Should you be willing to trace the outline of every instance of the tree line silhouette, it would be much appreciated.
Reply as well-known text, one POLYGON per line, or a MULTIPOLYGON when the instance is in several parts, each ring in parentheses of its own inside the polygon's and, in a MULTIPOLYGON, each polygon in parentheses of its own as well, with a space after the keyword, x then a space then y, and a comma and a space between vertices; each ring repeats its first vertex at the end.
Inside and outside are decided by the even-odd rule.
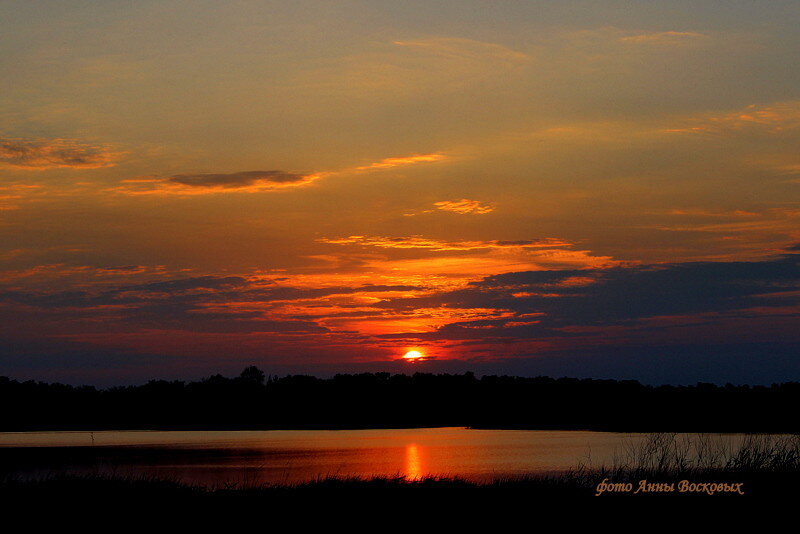
POLYGON ((794 382, 764 386, 720 386, 704 383, 691 386, 647 386, 635 381, 537 377, 490 376, 476 377, 473 373, 457 374, 416 373, 412 375, 383 373, 341 374, 328 379, 304 375, 268 376, 252 365, 233 379, 218 374, 196 382, 153 380, 143 385, 103 389, 0 378, 0 431, 135 429, 285 429, 465 426, 480 428, 575 429, 622 431, 773 432, 800 432, 800 423, 796 415, 800 402, 800 383, 794 382))

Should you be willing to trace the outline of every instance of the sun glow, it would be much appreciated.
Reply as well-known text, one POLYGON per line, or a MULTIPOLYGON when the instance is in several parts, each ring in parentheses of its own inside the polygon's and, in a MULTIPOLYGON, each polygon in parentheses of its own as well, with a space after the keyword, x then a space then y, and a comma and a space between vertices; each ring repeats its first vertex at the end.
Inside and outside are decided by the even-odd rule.
POLYGON ((409 350, 403 357, 404 359, 411 360, 416 360, 425 356, 420 352, 416 350, 409 350))

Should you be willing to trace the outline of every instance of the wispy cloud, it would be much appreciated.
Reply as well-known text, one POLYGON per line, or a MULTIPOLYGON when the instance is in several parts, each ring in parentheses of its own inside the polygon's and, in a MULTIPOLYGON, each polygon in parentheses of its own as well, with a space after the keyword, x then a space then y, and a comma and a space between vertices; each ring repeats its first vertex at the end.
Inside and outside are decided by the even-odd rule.
POLYGON ((29 195, 37 193, 41 191, 42 187, 39 185, 13 183, 1 186, 0 187, 0 211, 18 209, 18 202, 24 199, 29 195))
POLYGON ((355 167, 356 171, 375 170, 386 169, 395 167, 421 163, 435 162, 447 159, 446 155, 438 153, 430 153, 432 154, 410 155, 410 156, 386 158, 366 165, 355 167))
MULTIPOLYGON (((4 269, 0 270, 0 283, 23 283, 28 287, 50 286, 61 288, 71 284, 92 283, 105 279, 118 282, 122 280, 135 280, 141 277, 155 276, 159 277, 180 274, 181 270, 170 271, 165 266, 154 266, 132 265, 98 267, 87 265, 73 265, 61 263, 39 264, 32 267, 8 270, 4 269)), ((81 252, 79 248, 69 247, 52 247, 44 250, 30 249, 17 249, 6 252, 0 256, 0 260, 4 260, 21 257, 34 258, 46 257, 52 253, 70 253, 81 252)))
POLYGON ((76 168, 80 169, 97 168, 113 166, 121 155, 105 146, 87 144, 65 139, 38 139, 0 138, 0 165, 8 166, 21 169, 40 170, 55 168, 76 168))
POLYGON ((186 196, 211 194, 215 193, 238 192, 254 193, 301 186, 306 185, 322 177, 324 173, 303 174, 272 170, 273 171, 246 171, 231 173, 211 173, 183 174, 166 177, 147 177, 133 178, 120 181, 120 184, 105 191, 127 195, 163 195, 186 196))
POLYGON ((459 200, 447 201, 442 201, 434 203, 434 206, 439 210, 454 212, 460 214, 486 214, 491 212, 495 209, 492 205, 484 204, 476 200, 463 199, 459 200))
POLYGON ((704 240, 708 239, 721 244, 722 248, 717 250, 712 254, 704 254, 696 258, 710 260, 772 257, 800 239, 800 209, 787 206, 767 209, 762 212, 752 212, 741 210, 730 211, 696 210, 674 210, 670 211, 671 219, 660 224, 643 227, 666 232, 681 233, 696 239, 704 240))
POLYGON ((732 219, 729 221, 708 223, 704 222, 691 224, 657 226, 656 229, 671 231, 732 233, 762 231, 771 231, 783 234, 785 239, 793 241, 798 235, 798 219, 800 219, 800 209, 784 208, 773 208, 761 213, 740 212, 700 213, 673 212, 674 215, 689 215, 697 217, 710 217, 726 219, 732 219))
POLYGON ((505 84, 513 77, 524 73, 531 60, 529 55, 500 44, 457 37, 429 37, 374 43, 369 47, 351 55, 346 55, 328 62, 319 68, 306 70, 292 81, 296 91, 321 92, 330 97, 357 97, 368 101, 413 98, 423 94, 432 95, 476 90, 475 84, 505 84))
POLYGON ((759 217, 759 213, 743 210, 731 210, 727 211, 723 210, 713 210, 701 208, 677 208, 668 211, 668 214, 678 216, 707 217, 714 218, 742 218, 759 217))
POLYGON ((706 34, 690 31, 664 31, 660 32, 651 32, 621 37, 619 41, 630 43, 646 43, 669 44, 679 44, 698 39, 709 38, 706 34))
POLYGON ((319 238, 319 242, 331 244, 372 246, 382 248, 409 249, 426 249, 436 251, 456 251, 517 248, 550 248, 571 246, 571 243, 556 239, 526 240, 510 240, 506 241, 500 240, 478 241, 444 241, 415 236, 402 237, 362 236, 355 235, 342 238, 319 238))
POLYGON ((683 124, 664 130, 668 132, 675 133, 717 134, 727 132, 761 132, 773 134, 795 129, 800 127, 800 99, 791 101, 779 102, 767 104, 752 104, 740 110, 722 113, 709 113, 687 118, 683 124))
POLYGON ((148 176, 128 179, 120 181, 119 185, 106 191, 129 195, 196 195, 232 192, 262 192, 308 185, 322 178, 359 172, 369 172, 416 164, 436 162, 448 159, 446 155, 439 153, 431 153, 387 158, 364 165, 331 171, 308 173, 301 173, 278 170, 256 171, 244 171, 229 173, 205 173, 179 174, 166 177, 148 176))
POLYGON ((310 181, 314 175, 306 175, 275 170, 268 171, 248 171, 226 174, 183 174, 171 176, 168 181, 192 187, 207 187, 229 189, 233 189, 256 186, 279 187, 297 185, 310 181))

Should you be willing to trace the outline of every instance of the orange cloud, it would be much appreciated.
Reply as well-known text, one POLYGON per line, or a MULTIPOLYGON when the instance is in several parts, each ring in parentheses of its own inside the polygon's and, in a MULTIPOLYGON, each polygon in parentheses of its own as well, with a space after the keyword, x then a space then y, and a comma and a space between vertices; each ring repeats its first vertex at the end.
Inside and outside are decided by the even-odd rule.
POLYGON ((111 192, 129 195, 174 195, 187 196, 229 192, 260 192, 301 186, 309 184, 325 175, 325 173, 303 174, 292 173, 281 171, 246 171, 237 173, 221 174, 214 173, 200 174, 187 174, 175 175, 165 178, 155 177, 151 178, 146 177, 122 180, 118 186, 105 190, 111 192))
POLYGON ((420 163, 442 161, 448 157, 439 153, 433 153, 431 154, 413 155, 402 157, 396 157, 386 158, 376 162, 367 165, 356 167, 355 170, 359 171, 384 169, 389 168, 413 164, 420 163))
POLYGON ((800 127, 800 101, 795 100, 762 105, 753 104, 741 110, 720 114, 705 114, 686 119, 684 125, 664 130, 671 133, 719 133, 730 132, 759 131, 773 134, 782 132, 800 127))
POLYGON ((64 139, 36 139, 0 138, 0 164, 20 169, 37 170, 42 170, 54 168, 77 168, 81 169, 109 167, 114 165, 121 154, 113 152, 106 146, 90 145, 64 139))
POLYGON ((462 214, 485 214, 494 211, 494 207, 486 204, 482 204, 478 201, 466 199, 460 199, 462 200, 448 201, 442 201, 434 203, 437 209, 462 214))
POLYGON ((402 237, 365 236, 353 235, 343 238, 319 238, 318 242, 343 245, 353 244, 383 248, 406 249, 427 249, 437 251, 465 251, 470 250, 516 248, 545 248, 570 246, 572 243, 552 238, 537 240, 529 240, 505 241, 501 240, 479 241, 443 241, 416 236, 402 237))
MULTIPOLYGON (((440 307, 438 308, 418 308, 407 311, 394 311, 383 315, 348 318, 341 323, 340 327, 356 330, 366 335, 378 335, 395 334, 399 332, 410 333, 418 333, 431 332, 454 321, 474 321, 506 318, 513 316, 508 311, 489 308, 468 308, 440 307)), ((321 321, 328 326, 335 328, 336 322, 321 321)))
POLYGON ((41 185, 11 183, 0 187, 0 211, 13 210, 19 208, 18 202, 26 199, 30 197, 41 193, 43 189, 41 185))
MULTIPOLYGON (((557 240, 444 242, 419 238, 368 238, 361 236, 353 236, 346 238, 320 241, 333 244, 372 246, 383 249, 415 250, 428 256, 416 258, 389 258, 378 256, 363 258, 359 264, 349 267, 353 273, 367 273, 373 283, 414 285, 433 290, 455 290, 483 277, 499 273, 561 269, 603 269, 624 264, 610 257, 593 255, 589 250, 570 250, 568 242, 557 240)), ((577 278, 569 283, 589 285, 589 280, 577 278)), ((327 275, 321 274, 315 276, 322 280, 327 275)), ((302 275, 309 282, 308 275, 302 275)), ((340 272, 334 276, 342 276, 340 272)))
POLYGON ((258 171, 243 171, 231 173, 207 173, 181 174, 164 177, 152 176, 121 180, 119 185, 105 191, 129 195, 180 195, 185 196, 235 192, 262 192, 308 185, 324 177, 347 174, 353 172, 367 172, 414 164, 440 161, 448 157, 442 154, 428 154, 386 158, 367 165, 335 171, 308 173, 297 173, 278 170, 258 171))
POLYGON ((553 284, 543 284, 543 287, 547 287, 551 285, 554 287, 566 288, 571 287, 584 287, 593 284, 597 281, 596 278, 583 276, 573 276, 571 277, 567 277, 553 284))
POLYGON ((211 173, 201 174, 183 174, 171 176, 168 181, 193 187, 216 187, 226 189, 233 189, 260 185, 275 186, 288 186, 306 183, 312 175, 305 175, 275 170, 268 171, 249 171, 226 174, 215 174, 211 173))

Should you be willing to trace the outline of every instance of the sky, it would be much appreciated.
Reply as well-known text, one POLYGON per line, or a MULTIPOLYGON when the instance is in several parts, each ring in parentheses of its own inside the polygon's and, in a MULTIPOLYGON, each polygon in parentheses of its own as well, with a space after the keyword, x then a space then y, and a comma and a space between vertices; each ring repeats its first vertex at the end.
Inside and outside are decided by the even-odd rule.
POLYGON ((0 4, 0 347, 0 376, 105 385, 140 382, 152 378, 191 379, 255 364, 270 374, 381 371, 537 375, 636 379, 649 383, 767 383, 800 379, 800 17, 796 1, 350 1, 5 1, 0 4), (413 363, 401 357, 412 349, 425 355, 413 363))

